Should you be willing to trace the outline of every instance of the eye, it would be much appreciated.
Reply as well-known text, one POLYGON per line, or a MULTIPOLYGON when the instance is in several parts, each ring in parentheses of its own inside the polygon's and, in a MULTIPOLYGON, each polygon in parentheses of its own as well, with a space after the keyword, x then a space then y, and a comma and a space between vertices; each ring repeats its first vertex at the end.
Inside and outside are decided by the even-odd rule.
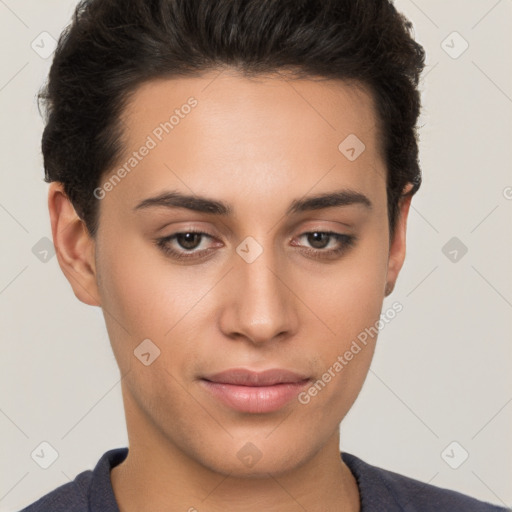
MULTIPOLYGON (((204 243, 205 239, 215 240, 214 236, 204 232, 192 229, 185 231, 176 233, 167 237, 159 238, 155 240, 156 245, 168 256, 176 260, 199 259, 205 257, 215 249, 204 243)), ((310 247, 306 247, 293 241, 292 245, 298 247, 309 256, 319 259, 334 259, 340 256, 354 246, 357 238, 353 235, 349 235, 328 231, 314 231, 301 234, 298 238, 299 240, 305 238, 310 247)), ((216 246, 222 246, 222 242, 217 242, 216 246)))
POLYGON ((202 243, 205 238, 210 239, 214 239, 214 237, 204 232, 193 230, 182 231, 169 236, 155 240, 155 242, 160 249, 167 255, 175 259, 180 260, 192 258, 198 258, 211 252, 211 249, 205 248, 198 249, 203 245, 202 243))
MULTIPOLYGON (((306 242, 312 247, 305 247, 303 251, 318 259, 327 258, 335 258, 346 252, 355 245, 356 239, 355 235, 349 235, 328 231, 312 231, 300 235, 298 239, 306 238, 306 242)), ((303 247, 302 245, 294 243, 291 245, 298 245, 299 247, 303 247)))

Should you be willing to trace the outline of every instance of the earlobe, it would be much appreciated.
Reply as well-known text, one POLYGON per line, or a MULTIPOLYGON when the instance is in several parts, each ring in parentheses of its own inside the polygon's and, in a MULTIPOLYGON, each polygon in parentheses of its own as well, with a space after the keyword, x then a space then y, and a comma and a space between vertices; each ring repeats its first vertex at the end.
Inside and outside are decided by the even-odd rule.
POLYGON ((100 302, 96 278, 95 255, 95 241, 89 234, 83 221, 77 214, 71 202, 65 192, 62 183, 52 182, 49 187, 48 200, 48 205, 50 216, 53 241, 59 265, 65 275, 78 299, 88 305, 101 306, 100 302))
POLYGON ((400 271, 404 263, 406 251, 406 232, 408 215, 412 198, 412 195, 406 195, 413 186, 410 182, 404 189, 399 204, 399 214, 393 239, 390 244, 386 284, 384 295, 387 296, 393 291, 400 271))

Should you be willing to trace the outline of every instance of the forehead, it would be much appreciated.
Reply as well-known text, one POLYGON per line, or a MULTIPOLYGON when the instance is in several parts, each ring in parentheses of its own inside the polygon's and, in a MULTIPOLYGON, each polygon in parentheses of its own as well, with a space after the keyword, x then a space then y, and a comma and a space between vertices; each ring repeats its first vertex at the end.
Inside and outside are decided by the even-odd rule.
POLYGON ((262 186, 262 181, 272 176, 272 186, 285 187, 294 182, 308 180, 313 184, 323 174, 334 180, 341 176, 355 186, 371 187, 376 178, 383 179, 383 166, 377 140, 376 119, 372 95, 363 86, 335 80, 302 79, 295 80, 283 75, 244 77, 234 71, 209 71, 201 76, 153 80, 142 85, 133 93, 122 115, 125 153, 117 164, 122 166, 143 146, 152 146, 137 163, 137 168, 123 186, 127 192, 137 196, 154 191, 156 187, 179 176, 196 192, 215 189, 216 183, 243 184, 249 191, 262 186), (347 159, 353 146, 357 152, 364 150, 356 160, 347 159))

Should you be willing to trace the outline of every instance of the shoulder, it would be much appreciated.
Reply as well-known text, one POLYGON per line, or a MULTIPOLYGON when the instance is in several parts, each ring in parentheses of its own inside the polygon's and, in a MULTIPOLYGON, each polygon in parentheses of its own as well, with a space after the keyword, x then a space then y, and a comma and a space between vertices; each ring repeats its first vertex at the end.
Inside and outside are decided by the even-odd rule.
POLYGON ((88 512, 88 491, 92 477, 92 471, 88 470, 77 475, 73 481, 60 486, 53 490, 22 510, 21 512, 44 512, 48 511, 57 512, 62 512, 66 511, 73 512, 88 512))
POLYGON ((474 512, 504 512, 508 509, 479 500, 455 491, 434 486, 388 470, 373 466, 353 455, 346 453, 342 453, 342 458, 356 478, 360 491, 362 506, 362 512, 370 512, 380 510, 414 512, 451 512, 455 511, 474 512))
POLYGON ((87 470, 78 474, 74 480, 58 487, 21 510, 20 512, 88 512, 92 510, 101 510, 105 512, 118 511, 113 494, 110 478, 110 470, 126 458, 128 448, 117 448, 105 452, 99 460, 94 470, 87 470))

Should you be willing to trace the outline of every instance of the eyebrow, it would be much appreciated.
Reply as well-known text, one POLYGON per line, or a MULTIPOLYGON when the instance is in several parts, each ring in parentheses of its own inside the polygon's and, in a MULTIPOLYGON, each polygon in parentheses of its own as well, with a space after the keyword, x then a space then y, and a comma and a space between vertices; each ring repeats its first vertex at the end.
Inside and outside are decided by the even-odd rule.
MULTIPOLYGON (((223 216, 227 216, 233 213, 232 206, 224 202, 197 195, 187 195, 177 191, 164 192, 156 196, 145 199, 135 206, 134 210, 141 210, 152 208, 182 208, 198 212, 223 216)), ((361 205, 371 211, 373 205, 369 198, 363 194, 350 189, 343 189, 335 191, 293 200, 286 211, 286 215, 334 207, 341 207, 353 205, 361 205)))

